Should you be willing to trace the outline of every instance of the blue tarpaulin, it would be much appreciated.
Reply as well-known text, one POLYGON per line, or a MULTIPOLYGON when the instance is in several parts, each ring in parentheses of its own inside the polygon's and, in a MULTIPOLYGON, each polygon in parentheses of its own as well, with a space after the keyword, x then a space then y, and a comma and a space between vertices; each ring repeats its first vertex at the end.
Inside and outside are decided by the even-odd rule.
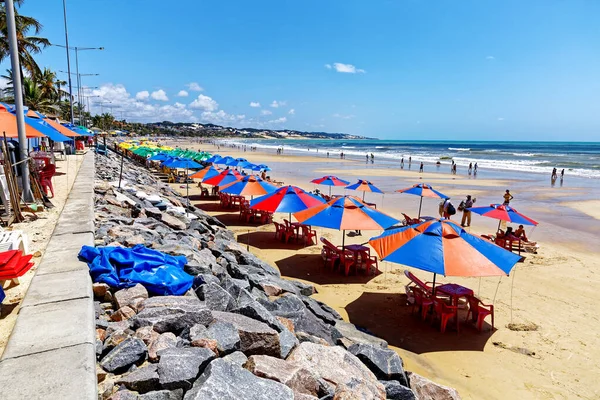
POLYGON ((137 245, 132 248, 112 247, 97 247, 83 246, 78 256, 88 263, 93 281, 105 283, 112 287, 121 288, 131 287, 138 283, 142 284, 150 293, 157 295, 182 295, 192 287, 193 277, 182 270, 188 261, 184 256, 172 256, 155 250, 149 249, 142 245, 137 245))

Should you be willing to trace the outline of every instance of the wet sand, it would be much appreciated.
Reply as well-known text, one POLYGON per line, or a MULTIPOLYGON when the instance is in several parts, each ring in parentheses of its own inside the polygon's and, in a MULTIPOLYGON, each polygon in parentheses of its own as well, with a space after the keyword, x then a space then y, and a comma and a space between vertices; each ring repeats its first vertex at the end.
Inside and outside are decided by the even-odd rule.
MULTIPOLYGON (((541 224, 528 235, 542 245, 538 255, 526 254, 525 262, 517 264, 510 277, 494 278, 468 278, 442 277, 437 281, 458 283, 473 289, 482 300, 495 306, 495 330, 487 323, 482 334, 468 324, 462 324, 460 334, 452 330, 442 334, 434 327, 411 315, 411 307, 406 305, 404 269, 408 269, 424 280, 431 280, 431 274, 388 262, 380 263, 381 274, 377 276, 344 276, 323 269, 319 246, 304 247, 298 244, 284 244, 274 240, 273 225, 259 226, 241 223, 236 212, 220 209, 217 202, 197 201, 193 203, 220 219, 235 232, 240 243, 249 244, 250 250, 276 267, 286 276, 314 283, 319 293, 314 296, 333 307, 349 321, 382 337, 404 358, 407 368, 437 381, 457 388, 464 399, 592 399, 600 397, 600 383, 595 379, 600 368, 600 349, 596 347, 599 322, 596 307, 596 294, 600 288, 599 262, 597 246, 599 222, 600 202, 580 204, 564 203, 565 199, 584 197, 584 188, 549 187, 535 176, 528 180, 486 179, 483 172, 475 180, 464 175, 452 176, 437 171, 423 173, 390 171, 358 161, 306 156, 278 156, 272 153, 247 152, 221 147, 219 153, 271 165, 273 178, 311 190, 317 187, 308 181, 327 172, 352 181, 358 177, 368 179, 385 191, 385 195, 368 193, 365 200, 377 203, 378 208, 400 219, 402 211, 415 217, 420 199, 415 196, 387 193, 420 182, 435 183, 434 188, 451 196, 456 206, 467 193, 478 198, 476 205, 496 204, 507 187, 516 195, 512 205, 541 224)), ((497 228, 497 221, 473 214, 471 233, 492 233, 497 228)), ((341 245, 342 232, 316 228, 318 235, 341 245)), ((363 230, 363 236, 346 236, 346 243, 363 243, 380 232, 363 230)), ((422 215, 437 215, 438 202, 434 199, 424 199, 422 215)), ((201 145, 203 150, 216 151, 211 145, 201 145)), ((344 188, 333 188, 333 193, 344 194, 344 188)), ((288 218, 277 214, 276 219, 288 218)))

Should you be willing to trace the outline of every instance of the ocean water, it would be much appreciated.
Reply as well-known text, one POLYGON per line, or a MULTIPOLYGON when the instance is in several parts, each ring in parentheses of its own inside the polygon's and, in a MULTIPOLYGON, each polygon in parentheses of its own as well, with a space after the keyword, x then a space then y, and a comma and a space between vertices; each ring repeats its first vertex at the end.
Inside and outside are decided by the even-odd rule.
POLYGON ((372 153, 378 162, 385 161, 398 164, 403 157, 406 166, 409 157, 412 157, 413 169, 415 163, 434 164, 438 161, 447 165, 453 160, 460 167, 466 168, 470 163, 477 162, 479 168, 546 174, 550 175, 553 168, 557 167, 559 175, 563 168, 566 175, 590 178, 600 178, 600 142, 518 142, 496 141, 423 141, 377 140, 341 140, 248 139, 244 140, 226 140, 225 142, 269 149, 283 148, 286 153, 318 152, 323 157, 328 151, 331 157, 339 157, 342 151, 349 158, 364 158, 372 153))

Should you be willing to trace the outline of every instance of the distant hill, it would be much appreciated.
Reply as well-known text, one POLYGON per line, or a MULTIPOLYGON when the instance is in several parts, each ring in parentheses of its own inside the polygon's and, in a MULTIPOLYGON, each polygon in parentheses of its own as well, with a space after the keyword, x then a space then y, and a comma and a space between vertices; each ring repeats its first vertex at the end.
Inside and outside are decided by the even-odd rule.
POLYGON ((164 122, 144 124, 153 131, 166 131, 166 132, 189 136, 217 137, 248 138, 285 139, 301 138, 314 139, 372 139, 362 136, 352 135, 341 133, 313 132, 308 132, 292 130, 278 130, 247 128, 238 128, 228 127, 212 124, 188 123, 176 123, 168 121, 162 121, 164 122))

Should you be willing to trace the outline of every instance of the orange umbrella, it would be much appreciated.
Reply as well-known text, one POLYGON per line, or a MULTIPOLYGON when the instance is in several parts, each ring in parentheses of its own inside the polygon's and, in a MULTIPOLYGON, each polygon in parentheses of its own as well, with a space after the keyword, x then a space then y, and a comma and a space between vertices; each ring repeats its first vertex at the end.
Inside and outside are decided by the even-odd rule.
POLYGON ((59 131, 62 134, 69 137, 77 137, 81 136, 81 135, 71 130, 59 123, 48 118, 44 118, 45 123, 46 122, 55 129, 59 131))
POLYGON ((249 175, 240 180, 235 181, 225 185, 220 188, 220 192, 235 195, 248 196, 252 196, 256 195, 261 196, 274 192, 278 188, 268 182, 264 181, 260 178, 252 175, 249 175))
POLYGON ((200 179, 204 179, 205 177, 209 178, 218 175, 221 171, 221 169, 215 166, 211 165, 210 165, 199 171, 191 175, 190 174, 190 178, 200 179))
MULTIPOLYGON (((17 122, 15 115, 7 111, 5 107, 0 107, 0 134, 4 134, 8 137, 13 138, 18 138, 17 122)), ((25 123, 26 138, 33 138, 46 137, 44 135, 33 127, 25 123)))

